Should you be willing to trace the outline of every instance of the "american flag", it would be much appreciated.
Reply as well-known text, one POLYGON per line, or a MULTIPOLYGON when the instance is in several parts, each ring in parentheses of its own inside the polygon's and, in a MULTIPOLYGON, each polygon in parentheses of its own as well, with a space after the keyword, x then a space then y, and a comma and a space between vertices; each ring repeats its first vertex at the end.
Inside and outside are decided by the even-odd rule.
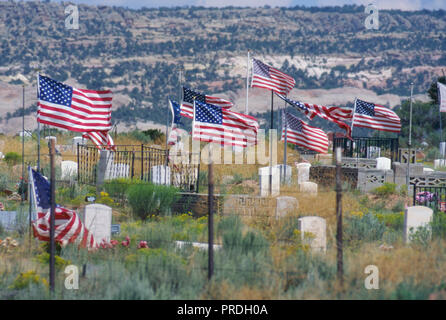
POLYGON ((352 126, 367 128, 383 131, 394 132, 399 133, 401 129, 401 124, 400 119, 397 114, 388 108, 375 104, 356 99, 355 104, 355 111, 352 122, 352 126))
POLYGON ((279 97, 297 109, 302 112, 311 120, 316 116, 318 116, 326 120, 336 123, 340 128, 346 130, 346 137, 351 137, 351 127, 343 121, 351 121, 353 112, 351 109, 342 108, 338 107, 333 107, 319 106, 314 104, 304 103, 290 99, 282 95, 277 94, 279 97))
POLYGON ((82 132, 95 131, 107 131, 111 129, 111 120, 112 92, 109 90, 101 91, 97 91, 82 89, 77 89, 63 83, 58 82, 47 77, 39 75, 38 98, 38 122, 72 131, 82 132))
POLYGON ((233 105, 233 103, 224 99, 217 97, 206 95, 196 91, 183 87, 183 100, 181 104, 181 115, 189 118, 193 119, 193 106, 194 100, 201 102, 218 106, 224 108, 231 108, 233 105))
MULTIPOLYGON (((324 131, 318 128, 310 126, 303 121, 289 113, 285 111, 285 121, 286 129, 287 143, 291 143, 308 149, 316 151, 320 153, 327 153, 329 143, 328 138, 324 131)), ((285 137, 285 127, 282 132, 282 139, 286 138, 285 137)))
POLYGON ((116 151, 116 147, 112 138, 108 131, 91 131, 83 134, 83 137, 89 139, 95 144, 98 149, 103 149, 116 151))
MULTIPOLYGON (((97 244, 92 234, 84 226, 76 212, 56 205, 55 212, 55 241, 65 245, 69 243, 77 243, 80 247, 97 248, 97 244)), ((29 174, 32 187, 32 193, 37 212, 37 219, 32 222, 33 233, 36 238, 42 241, 50 241, 50 226, 51 204, 51 194, 50 183, 39 173, 30 168, 29 174)))
POLYGON ((228 145, 245 147, 257 144, 257 134, 259 127, 257 120, 251 116, 238 113, 216 106, 197 101, 195 101, 195 116, 193 124, 192 138, 195 140, 220 143, 222 145, 228 145))
POLYGON ((286 95, 290 92, 295 85, 295 80, 291 77, 280 71, 270 66, 265 64, 259 60, 253 59, 253 71, 252 78, 251 87, 257 87, 262 88, 269 89, 279 94, 286 95))

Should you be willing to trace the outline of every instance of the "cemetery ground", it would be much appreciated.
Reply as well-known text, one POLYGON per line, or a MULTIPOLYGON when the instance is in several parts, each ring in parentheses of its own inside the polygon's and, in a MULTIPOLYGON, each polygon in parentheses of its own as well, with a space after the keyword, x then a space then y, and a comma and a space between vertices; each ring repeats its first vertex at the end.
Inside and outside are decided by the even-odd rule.
MULTIPOLYGON (((0 299, 234 299, 446 299, 446 217, 444 212, 435 210, 430 235, 427 228, 415 233, 407 245, 404 240, 404 209, 413 203, 403 188, 399 190, 389 183, 365 195, 344 185, 343 199, 344 285, 339 284, 336 273, 336 194, 333 188, 319 185, 317 195, 300 192, 294 167, 291 184, 280 187, 280 196, 289 196, 297 199, 298 204, 283 216, 215 214, 215 229, 214 274, 210 282, 207 277, 208 250, 186 244, 180 247, 178 241, 206 243, 208 238, 207 216, 201 212, 182 212, 174 215, 170 209, 178 194, 174 188, 122 179, 105 183, 103 190, 96 193, 96 187, 74 183, 57 185, 57 203, 80 212, 86 204, 85 196, 96 195, 96 201, 112 208, 112 223, 121 225, 120 233, 112 235, 110 243, 94 251, 78 249, 76 245, 58 246, 56 261, 57 272, 55 293, 51 298, 48 287, 48 244, 30 237, 27 220, 28 204, 7 194, 5 190, 18 191, 21 175, 20 160, 0 161, 0 174, 2 193, 0 200, 8 211, 16 211, 20 221, 11 229, 0 228, 0 299), (324 217, 326 223, 326 251, 312 250, 312 242, 318 235, 300 232, 299 218, 310 216, 324 217), (72 290, 65 289, 65 267, 72 264, 79 268, 79 288, 72 290), (379 271, 379 289, 365 289, 367 275, 364 270, 368 265, 375 265, 379 271), (160 201, 144 202, 153 193, 160 201)), ((225 195, 238 194, 258 195, 258 165, 215 165, 216 193, 225 195)), ((3 154, 13 151, 20 154, 21 146, 19 138, 1 136, 0 141, 3 154)), ((137 137, 122 134, 115 139, 116 144, 141 144, 137 137)), ((206 165, 201 165, 200 192, 206 193, 206 165)), ((24 151, 31 158, 35 153, 35 141, 28 140, 24 151)), ((42 167, 46 168, 48 161, 46 145, 42 143, 42 167)), ((299 159, 299 155, 290 147, 288 151, 290 165, 299 159)), ((70 134, 58 134, 58 144, 68 143, 70 134)), ((65 152, 62 158, 72 160, 73 153, 65 152)), ((278 150, 280 164, 283 145, 279 141, 278 150)))

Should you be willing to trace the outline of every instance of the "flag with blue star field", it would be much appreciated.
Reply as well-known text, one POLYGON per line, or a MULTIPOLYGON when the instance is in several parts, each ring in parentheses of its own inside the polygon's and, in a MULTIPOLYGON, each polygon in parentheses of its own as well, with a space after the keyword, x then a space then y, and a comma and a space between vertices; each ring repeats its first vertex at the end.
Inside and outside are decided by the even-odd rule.
POLYGON ((195 109, 193 125, 192 138, 195 140, 218 143, 221 145, 227 145, 245 147, 257 144, 257 134, 259 127, 258 121, 253 117, 248 115, 242 114, 213 105, 205 103, 195 100, 195 109))
MULTIPOLYGON (((97 244, 92 233, 86 228, 75 211, 64 208, 56 204, 55 213, 55 241, 63 245, 70 243, 76 243, 81 247, 85 247, 90 249, 97 248, 97 244)), ((50 241, 51 194, 50 182, 38 172, 29 167, 29 175, 31 183, 31 188, 32 198, 35 203, 35 208, 37 212, 37 218, 32 223, 33 232, 34 236, 41 241, 50 241)))
POLYGON ((367 128, 382 131, 392 132, 399 133, 401 129, 401 124, 400 119, 397 114, 390 109, 386 107, 356 99, 355 104, 355 110, 352 122, 352 126, 367 128))
POLYGON ((215 105, 227 109, 232 107, 233 103, 227 100, 217 97, 206 95, 197 91, 184 87, 183 88, 183 99, 181 103, 181 110, 180 114, 185 117, 193 119, 193 112, 194 114, 193 108, 194 100, 204 103, 215 105))
POLYGON ((279 94, 283 95, 287 95, 292 90, 295 85, 295 80, 290 76, 258 60, 254 59, 253 58, 252 78, 251 87, 257 87, 271 90, 279 94))
POLYGON ((304 103, 290 99, 282 95, 277 94, 279 97, 295 108, 302 112, 311 120, 312 120, 317 116, 321 118, 335 123, 342 129, 346 131, 346 136, 351 138, 351 127, 343 121, 351 121, 353 112, 351 109, 336 107, 329 107, 316 105, 314 104, 304 103))
POLYGON ((107 131, 111 129, 112 92, 109 90, 100 91, 83 89, 77 89, 66 84, 54 80, 45 76, 39 75, 38 92, 38 113, 37 120, 41 123, 73 131, 81 132, 96 131, 107 131))
POLYGON ((170 99, 169 98, 169 103, 171 108, 173 120, 173 124, 181 124, 181 105, 176 102, 170 99))
POLYGON ((285 137, 285 132, 286 130, 287 143, 291 143, 305 148, 311 150, 321 153, 327 153, 329 144, 328 137, 325 132, 318 128, 309 125, 295 116, 290 113, 285 112, 285 120, 284 122, 286 127, 282 131, 282 139, 286 138, 285 137))

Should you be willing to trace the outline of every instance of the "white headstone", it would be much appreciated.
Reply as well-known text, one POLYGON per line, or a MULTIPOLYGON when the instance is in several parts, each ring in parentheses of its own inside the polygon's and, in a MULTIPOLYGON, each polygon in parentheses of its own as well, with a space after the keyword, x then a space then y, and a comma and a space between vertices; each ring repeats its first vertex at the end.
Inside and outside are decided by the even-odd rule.
POLYGON ((271 195, 269 194, 270 182, 269 184, 270 178, 270 167, 261 167, 263 168, 259 168, 259 175, 260 191, 260 195, 261 197, 272 196, 276 196, 280 194, 280 172, 279 168, 275 167, 271 167, 272 177, 272 193, 271 195))
POLYGON ((151 167, 151 181, 155 184, 170 185, 171 179, 171 170, 169 166, 158 165, 156 166, 151 167))
POLYGON ((92 204, 85 206, 84 212, 84 224, 87 229, 92 233, 94 237, 96 242, 99 243, 104 239, 109 242, 111 238, 112 208, 102 204, 92 204))
POLYGON ((441 167, 445 167, 446 165, 446 160, 444 159, 437 159, 435 160, 434 161, 434 168, 436 169, 441 167))
POLYGON ((53 136, 46 136, 44 139, 47 141, 51 141, 49 140, 54 139, 56 144, 57 140, 57 137, 53 136))
POLYGON ((287 214, 295 212, 298 208, 299 204, 297 199, 293 197, 287 196, 281 196, 276 198, 276 219, 278 218, 285 217, 287 214))
POLYGON ((391 170, 391 159, 384 157, 378 157, 377 159, 376 157, 377 164, 376 169, 381 170, 391 170))
POLYGON ((296 164, 298 176, 298 184, 309 181, 310 176, 310 172, 311 164, 309 163, 299 163, 297 164, 296 164))
POLYGON ((5 158, 4 157, 4 156, 2 152, 0 152, 0 160, 5 158))
POLYGON ((75 176, 77 176, 78 170, 78 166, 76 162, 72 161, 61 161, 61 178, 62 180, 69 179, 75 176))
MULTIPOLYGON (((181 249, 188 246, 193 246, 191 247, 197 248, 201 250, 208 250, 209 244, 207 243, 194 242, 182 241, 175 241, 175 244, 177 248, 181 249)), ((222 248, 222 245, 220 245, 214 244, 213 247, 214 250, 218 250, 222 248)))
POLYGON ((303 183, 299 184, 299 188, 300 192, 308 193, 311 195, 317 195, 318 190, 318 186, 317 183, 306 181, 308 182, 301 182, 303 183))
POLYGON ((423 172, 426 173, 430 173, 436 171, 434 169, 428 168, 424 167, 426 168, 423 168, 423 172))
POLYGON ((419 227, 425 227, 429 225, 433 218, 433 210, 427 207, 423 206, 413 206, 409 207, 405 210, 404 229, 404 239, 406 243, 410 243, 410 235, 416 232, 419 227))
POLYGON ((326 220, 323 218, 315 216, 307 216, 307 217, 298 218, 299 230, 301 233, 301 238, 304 243, 309 243, 310 247, 312 251, 317 251, 326 252, 326 220))
POLYGON ((81 136, 75 136, 77 137, 73 137, 72 139, 72 143, 75 147, 78 144, 84 144, 84 138, 81 136))
POLYGON ((291 183, 292 171, 292 167, 288 165, 279 164, 279 165, 274 166, 278 168, 281 175, 282 179, 285 183, 289 184, 291 183))
POLYGON ((2 227, 4 229, 8 231, 12 231, 15 229, 17 217, 17 212, 15 211, 0 211, 0 224, 2 227))

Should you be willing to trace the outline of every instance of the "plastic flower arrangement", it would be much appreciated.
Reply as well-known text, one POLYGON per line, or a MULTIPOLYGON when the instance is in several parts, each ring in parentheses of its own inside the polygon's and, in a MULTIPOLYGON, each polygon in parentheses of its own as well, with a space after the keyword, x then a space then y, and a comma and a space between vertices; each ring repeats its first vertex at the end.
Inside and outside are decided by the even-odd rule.
POLYGON ((147 248, 147 249, 149 248, 147 242, 148 241, 140 241, 140 243, 138 245, 138 249, 147 248))
POLYGON ((416 197, 416 201, 418 204, 422 204, 428 202, 435 201, 435 194, 427 191, 423 191, 425 192, 421 192, 417 193, 416 197))
POLYGON ((7 253, 8 252, 9 252, 19 245, 19 243, 14 239, 10 237, 8 237, 3 240, 0 240, 0 244, 1 248, 5 249, 7 253))
POLYGON ((127 247, 129 247, 130 243, 131 240, 130 240, 129 236, 126 236, 126 240, 125 240, 121 242, 122 246, 127 247))

